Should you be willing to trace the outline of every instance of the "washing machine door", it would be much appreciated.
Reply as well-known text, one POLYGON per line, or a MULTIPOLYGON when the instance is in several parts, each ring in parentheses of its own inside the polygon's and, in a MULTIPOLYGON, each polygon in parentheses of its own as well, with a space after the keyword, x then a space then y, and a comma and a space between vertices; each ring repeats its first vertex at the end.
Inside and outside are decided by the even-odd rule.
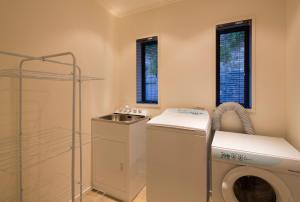
POLYGON ((270 172, 265 170, 251 167, 244 166, 240 166, 233 169, 224 177, 222 185, 222 191, 223 197, 225 202, 294 202, 290 191, 283 181, 279 178, 270 172))

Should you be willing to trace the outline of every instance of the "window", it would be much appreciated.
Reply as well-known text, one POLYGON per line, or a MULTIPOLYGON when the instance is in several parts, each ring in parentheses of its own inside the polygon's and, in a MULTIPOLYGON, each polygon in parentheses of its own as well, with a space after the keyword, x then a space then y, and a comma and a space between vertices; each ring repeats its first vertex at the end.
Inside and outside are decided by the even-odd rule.
POLYGON ((217 106, 225 102, 236 102, 240 104, 246 108, 252 108, 251 97, 251 40, 252 20, 246 20, 217 26, 216 39, 216 48, 217 52, 216 65, 216 88, 216 102, 217 106))
POLYGON ((137 103, 146 104, 158 104, 158 73, 157 75, 158 69, 158 42, 157 37, 149 37, 151 38, 140 39, 136 41, 137 51, 136 55, 137 63, 137 87, 136 91, 137 95, 137 103))

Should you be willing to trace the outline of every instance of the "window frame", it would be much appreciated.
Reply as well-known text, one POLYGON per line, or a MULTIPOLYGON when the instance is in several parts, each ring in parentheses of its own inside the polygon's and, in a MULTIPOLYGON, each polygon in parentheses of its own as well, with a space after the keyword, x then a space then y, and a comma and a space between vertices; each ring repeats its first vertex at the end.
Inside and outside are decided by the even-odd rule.
POLYGON ((245 35, 245 41, 244 39, 245 44, 244 63, 245 78, 244 81, 244 104, 239 103, 247 109, 252 110, 253 108, 253 87, 252 89, 253 78, 252 74, 253 68, 253 61, 252 63, 253 58, 252 54, 253 48, 252 41, 253 43, 253 22, 252 18, 247 20, 238 21, 219 25, 216 26, 216 106, 222 104, 220 100, 220 71, 221 67, 220 58, 220 39, 222 34, 224 34, 244 31, 245 35))
MULTIPOLYGON (((157 80, 158 78, 158 70, 159 62, 158 58, 159 58, 158 54, 159 50, 158 36, 151 36, 153 37, 149 37, 138 39, 136 40, 136 44, 140 43, 141 53, 141 62, 140 67, 139 67, 137 63, 135 68, 141 68, 141 88, 142 90, 141 97, 142 95, 140 103, 138 100, 138 97, 136 97, 136 103, 139 105, 158 105, 159 103, 159 99, 158 88, 157 91, 157 99, 156 101, 148 100, 146 98, 146 79, 145 77, 146 73, 145 58, 146 56, 145 49, 147 45, 151 45, 156 44, 157 48, 157 80)), ((140 84, 136 83, 136 92, 137 90, 137 86, 140 84)), ((157 82, 157 89, 158 87, 158 80, 157 82)), ((137 78, 136 81, 138 80, 137 78)))

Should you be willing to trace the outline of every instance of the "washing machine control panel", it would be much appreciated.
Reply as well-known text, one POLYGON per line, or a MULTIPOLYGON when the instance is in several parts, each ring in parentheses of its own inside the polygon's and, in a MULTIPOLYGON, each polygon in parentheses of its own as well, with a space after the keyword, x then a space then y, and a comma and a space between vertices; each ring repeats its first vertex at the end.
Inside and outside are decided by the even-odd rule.
POLYGON ((240 151, 234 151, 226 150, 218 148, 214 148, 212 149, 213 153, 213 158, 221 160, 234 162, 244 164, 251 165, 270 166, 276 166, 280 164, 281 163, 281 159, 275 157, 269 156, 263 156, 259 154, 253 153, 248 153, 240 151))
POLYGON ((184 108, 170 108, 165 111, 168 113, 183 114, 191 115, 202 116, 205 114, 206 114, 208 113, 204 110, 200 109, 184 108))
POLYGON ((224 160, 231 160, 238 161, 242 161, 251 160, 247 158, 247 155, 233 152, 221 152, 220 158, 224 160))

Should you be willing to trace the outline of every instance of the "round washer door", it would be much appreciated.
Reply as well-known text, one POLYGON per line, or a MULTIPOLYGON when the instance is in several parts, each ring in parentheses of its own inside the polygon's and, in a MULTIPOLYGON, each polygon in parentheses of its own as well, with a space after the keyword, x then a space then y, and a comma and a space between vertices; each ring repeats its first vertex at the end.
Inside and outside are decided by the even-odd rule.
POLYGON ((222 192, 225 202, 280 202, 294 202, 290 191, 283 181, 272 173, 265 170, 251 167, 244 166, 240 166, 233 169, 224 177, 222 184, 222 192))

